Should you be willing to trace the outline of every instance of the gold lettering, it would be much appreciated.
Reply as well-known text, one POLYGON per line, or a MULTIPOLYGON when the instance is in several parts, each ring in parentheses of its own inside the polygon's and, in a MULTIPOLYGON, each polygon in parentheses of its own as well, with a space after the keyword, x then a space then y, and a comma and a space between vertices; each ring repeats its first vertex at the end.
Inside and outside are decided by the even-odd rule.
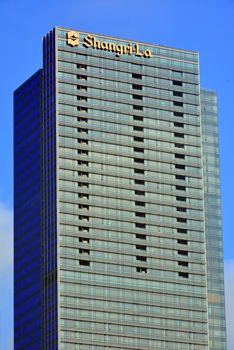
POLYGON ((101 44, 99 40, 96 39, 96 37, 93 37, 93 47, 96 48, 100 49, 101 48, 101 44))
POLYGON ((101 42, 101 48, 104 50, 109 50, 109 43, 107 42, 101 42))
POLYGON ((92 36, 88 34, 84 39, 84 45, 85 47, 89 47, 92 46, 92 36))
POLYGON ((122 56, 123 52, 123 45, 117 44, 116 47, 117 56, 119 56, 121 54, 122 56))
POLYGON ((144 56, 150 58, 152 55, 152 51, 148 49, 144 51, 144 56))
POLYGON ((135 55, 138 56, 143 56, 143 53, 141 52, 140 51, 138 42, 135 46, 135 55))
POLYGON ((117 52, 116 51, 116 44, 114 43, 109 43, 109 51, 117 52))

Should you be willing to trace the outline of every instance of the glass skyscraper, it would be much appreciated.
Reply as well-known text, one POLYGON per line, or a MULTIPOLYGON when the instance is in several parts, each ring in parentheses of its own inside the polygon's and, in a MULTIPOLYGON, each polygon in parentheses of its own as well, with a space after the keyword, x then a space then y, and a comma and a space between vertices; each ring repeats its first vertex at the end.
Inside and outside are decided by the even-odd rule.
POLYGON ((200 90, 198 53, 196 52, 56 27, 43 38, 43 67, 16 90, 14 98, 15 114, 15 350, 134 350, 226 350, 220 193, 217 112, 217 96, 212 90, 200 90))

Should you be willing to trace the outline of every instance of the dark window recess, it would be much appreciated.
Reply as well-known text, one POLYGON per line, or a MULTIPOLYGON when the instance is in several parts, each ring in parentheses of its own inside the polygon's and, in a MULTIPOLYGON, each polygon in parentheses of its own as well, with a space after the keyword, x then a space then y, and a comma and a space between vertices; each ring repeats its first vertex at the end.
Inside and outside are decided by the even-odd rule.
POLYGON ((179 112, 173 112, 174 116, 178 117, 182 117, 185 115, 183 113, 179 112))
POLYGON ((144 149, 143 148, 135 147, 134 148, 134 152, 137 152, 144 153, 144 149))
POLYGON ((136 121, 143 121, 143 117, 139 116, 133 116, 133 120, 136 121))
POLYGON ((79 218, 79 220, 84 220, 89 221, 89 217, 87 216, 80 215, 79 218))
POLYGON ((136 110, 144 111, 143 110, 143 106, 135 105, 133 105, 133 109, 136 110))
POLYGON ((175 158, 180 159, 185 159, 185 155, 183 154, 175 154, 175 158))
POLYGON ((142 185, 146 184, 145 183, 145 182, 146 181, 142 180, 135 179, 134 182, 135 180, 135 184, 142 185))
POLYGON ((83 172, 79 171, 78 174, 80 176, 88 177, 89 175, 89 173, 87 172, 83 172))
POLYGON ((174 133, 174 137, 180 138, 184 138, 184 134, 180 133, 174 133))
POLYGON ((180 212, 185 212, 188 210, 185 208, 181 207, 177 207, 176 210, 180 212))
POLYGON ((78 183, 79 188, 80 187, 87 188, 89 187, 89 184, 87 183, 78 183))
POLYGON ((135 190, 135 195, 138 195, 145 196, 145 192, 143 191, 135 190))
POLYGON ((173 100, 173 105, 176 106, 183 107, 183 103, 182 102, 174 101, 173 100))
POLYGON ((186 234, 187 234, 187 229, 185 229, 177 228, 177 233, 186 234))
POLYGON ((86 150, 78 150, 77 153, 80 154, 84 155, 88 155, 88 151, 86 150))
POLYGON ((134 173, 140 174, 144 174, 144 170, 140 169, 134 169, 134 173))
POLYGON ((145 206, 145 202, 137 201, 135 201, 135 205, 138 206, 145 206))
POLYGON ((188 241, 186 240, 178 239, 177 242, 179 244, 187 245, 188 243, 188 241))
POLYGON ((177 91, 173 91, 173 96, 182 97, 183 97, 183 92, 177 91))
POLYGON ((79 248, 79 252, 80 254, 89 255, 90 254, 90 250, 89 249, 85 249, 81 248, 80 250, 79 248))
POLYGON ((142 273, 147 273, 147 268, 141 267, 137 267, 136 270, 137 272, 142 273))
POLYGON ((135 212, 135 216, 145 218, 146 216, 146 214, 141 212, 135 212))
POLYGON ((87 166, 88 166, 88 162, 87 161, 79 160, 78 161, 78 165, 87 166))
POLYGON ((187 223, 187 219, 183 218, 177 218, 177 222, 183 223, 187 223))
POLYGON ((85 266, 90 266, 90 261, 84 260, 79 260, 79 264, 85 266))
POLYGON ((77 75, 77 79, 83 80, 87 80, 87 76, 81 75, 77 75))
POLYGON ((143 96, 139 95, 134 95, 136 94, 132 95, 133 99, 142 100, 143 98, 143 96))
POLYGON ((88 227, 84 227, 80 226, 79 229, 79 231, 88 232, 89 232, 89 228, 88 227))
MULTIPOLYGON (((133 137, 133 139, 135 142, 144 142, 144 139, 140 137, 133 137)), ((141 130, 142 132, 143 130, 141 130)), ((142 129, 142 128, 141 128, 142 129)))
POLYGON ((185 191, 186 191, 186 187, 184 186, 180 186, 176 185, 176 190, 185 191))
POLYGON ((77 100, 87 102, 87 97, 81 96, 77 96, 77 100))
POLYGON ((137 84, 133 84, 132 87, 133 89, 138 90, 142 90, 142 86, 137 84))
POLYGON ((178 196, 176 196, 176 200, 186 202, 186 197, 178 196))
POLYGON ((78 63, 77 66, 78 69, 85 69, 86 71, 87 67, 87 66, 83 64, 78 63))
POLYGON ((179 122, 174 122, 174 126, 177 127, 184 128, 184 124, 179 122))
POLYGON ((132 74, 132 78, 137 79, 142 79, 142 75, 141 74, 133 73, 132 74))
POLYGON ((81 198, 89 199, 89 195, 85 193, 78 193, 78 197, 81 198))
POLYGON ((87 91, 87 87, 85 86, 83 86, 77 85, 77 88, 78 90, 87 91))
POLYGON ((176 143, 173 145, 177 148, 183 148, 186 146, 183 144, 176 143))
POLYGON ((136 249, 144 251, 146 251, 146 246, 142 245, 136 245, 136 249))
POLYGON ((139 239, 146 240, 146 235, 142 234, 136 234, 136 238, 139 239))
POLYGON ((86 144, 87 145, 88 144, 88 140, 86 139, 78 139, 78 143, 82 144, 86 144))
POLYGON ((186 180, 186 177, 183 175, 175 175, 175 178, 178 180, 186 180))
POLYGON ((88 239, 90 238, 80 237, 79 240, 80 243, 88 244, 90 240, 88 239))
POLYGON ((144 159, 134 158, 134 162, 136 163, 140 163, 144 164, 144 159))
POLYGON ((133 126, 133 130, 136 131, 138 131, 143 132, 144 130, 144 128, 139 126, 133 126))
POLYGON ((188 256, 188 251, 180 250, 178 250, 178 253, 179 255, 188 256))
POLYGON ((77 128, 77 132, 82 133, 88 134, 88 130, 86 129, 81 128, 77 128))
POLYGON ((147 261, 147 257, 143 256, 136 256, 136 260, 141 261, 147 262, 145 261, 147 261))
POLYGON ((84 209, 89 210, 89 206, 88 205, 80 204, 79 205, 79 209, 84 209))
POLYGON ((183 86, 183 83, 182 82, 177 80, 173 80, 173 85, 178 86, 183 86))
POLYGON ((79 111, 86 112, 88 111, 88 108, 84 107, 77 107, 78 112, 79 111))
POLYGON ((188 262, 182 261, 178 261, 178 265, 181 266, 188 267, 188 262))
POLYGON ((138 228, 145 229, 146 228, 146 224, 140 223, 135 223, 135 227, 138 228))
POLYGON ((175 169, 178 169, 185 170, 185 165, 179 164, 175 164, 175 169))
POLYGON ((181 277, 185 278, 189 278, 189 274, 184 272, 178 272, 178 275, 181 277))

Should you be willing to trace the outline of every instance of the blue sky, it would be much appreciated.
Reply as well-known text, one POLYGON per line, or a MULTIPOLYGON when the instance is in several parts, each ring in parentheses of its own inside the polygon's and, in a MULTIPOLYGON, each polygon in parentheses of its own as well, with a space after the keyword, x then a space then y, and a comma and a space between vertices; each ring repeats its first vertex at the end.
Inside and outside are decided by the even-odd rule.
POLYGON ((231 296, 234 295, 234 236, 232 232, 232 202, 234 195, 234 182, 231 177, 234 172, 234 164, 232 160, 234 149, 234 118, 232 105, 234 97, 233 93, 234 75, 233 63, 234 59, 234 28, 233 24, 234 12, 234 0, 101 0, 57 1, 0 0, 1 40, 1 46, 0 65, 1 69, 0 90, 1 97, 0 101, 0 162, 1 166, 0 177, 0 284, 0 350, 12 349, 12 217, 13 192, 12 119, 13 114, 12 99, 12 91, 42 65, 42 37, 52 28, 57 25, 93 32, 112 35, 194 50, 198 50, 200 54, 201 76, 201 86, 217 90, 219 98, 219 120, 221 169, 224 252, 226 271, 227 307, 227 316, 229 335, 229 350, 234 350, 234 308, 231 296))

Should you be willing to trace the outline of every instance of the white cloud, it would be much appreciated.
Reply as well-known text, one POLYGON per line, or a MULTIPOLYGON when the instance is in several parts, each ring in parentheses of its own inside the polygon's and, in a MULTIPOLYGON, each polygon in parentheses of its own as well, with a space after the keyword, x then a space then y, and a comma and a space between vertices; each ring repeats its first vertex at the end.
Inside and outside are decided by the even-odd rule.
POLYGON ((12 269, 13 259, 13 213, 12 209, 7 208, 4 204, 0 202, 0 243, 1 241, 0 248, 0 273, 2 273, 9 269, 12 269))
POLYGON ((234 260, 227 260, 229 261, 225 261, 225 294, 226 312, 227 332, 228 346, 228 350, 233 350, 234 348, 234 260))

